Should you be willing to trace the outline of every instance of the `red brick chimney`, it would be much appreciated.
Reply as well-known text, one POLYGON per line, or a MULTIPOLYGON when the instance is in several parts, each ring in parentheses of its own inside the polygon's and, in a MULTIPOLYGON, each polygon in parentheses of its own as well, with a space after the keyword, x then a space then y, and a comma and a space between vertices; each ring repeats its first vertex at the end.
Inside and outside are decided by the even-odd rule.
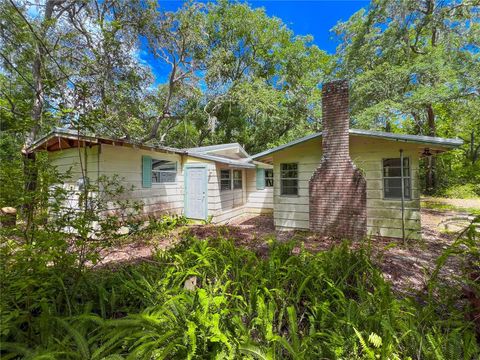
POLYGON ((348 83, 345 79, 324 84, 322 90, 322 117, 323 121, 322 144, 322 159, 319 166, 315 171, 309 182, 310 208, 309 218, 311 231, 319 232, 322 236, 350 239, 358 239, 366 236, 366 182, 360 170, 355 167, 349 155, 349 104, 348 83))

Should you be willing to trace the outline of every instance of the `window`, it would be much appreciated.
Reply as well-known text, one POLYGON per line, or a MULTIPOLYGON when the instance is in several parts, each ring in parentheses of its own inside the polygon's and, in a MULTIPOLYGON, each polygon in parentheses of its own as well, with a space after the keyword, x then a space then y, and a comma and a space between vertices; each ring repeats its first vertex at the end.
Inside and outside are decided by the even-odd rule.
POLYGON ((265 169, 265 187, 273 187, 273 169, 265 169))
MULTIPOLYGON (((384 199, 402 199, 401 172, 401 158, 390 158, 383 160, 383 168, 384 190, 384 199)), ((411 177, 409 165, 409 158, 404 158, 403 161, 404 192, 404 199, 411 199, 411 177)))
POLYGON ((231 171, 229 170, 221 170, 220 173, 220 190, 231 190, 231 171))
POLYGON ((233 189, 242 189, 242 171, 240 170, 233 170, 233 189))
POLYGON ((280 177, 281 185, 281 195, 298 195, 298 164, 294 163, 288 164, 281 164, 281 173, 280 177))
POLYGON ((152 183, 158 183, 175 182, 176 178, 177 170, 177 166, 176 162, 164 160, 158 160, 152 159, 152 183))

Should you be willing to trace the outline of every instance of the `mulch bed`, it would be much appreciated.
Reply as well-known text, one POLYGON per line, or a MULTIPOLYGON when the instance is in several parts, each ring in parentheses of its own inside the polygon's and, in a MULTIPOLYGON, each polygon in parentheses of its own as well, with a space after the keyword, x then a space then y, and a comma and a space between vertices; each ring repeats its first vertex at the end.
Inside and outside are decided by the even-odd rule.
MULTIPOLYGON (((238 246, 244 246, 254 251, 261 256, 268 256, 268 242, 275 238, 278 241, 288 241, 293 239, 300 241, 305 249, 314 252, 324 251, 340 244, 342 241, 330 238, 321 238, 309 232, 291 231, 275 232, 273 218, 271 215, 247 216, 237 218, 225 225, 196 225, 180 228, 165 236, 151 239, 147 242, 137 242, 108 251, 100 265, 115 263, 134 262, 151 259, 154 252, 158 249, 165 249, 172 245, 185 235, 192 235, 202 239, 222 237, 234 240, 238 246)), ((450 212, 446 213, 432 210, 422 209, 422 240, 403 244, 398 240, 382 238, 371 239, 371 247, 375 262, 382 269, 385 279, 390 281, 395 291, 400 292, 411 292, 424 289, 430 276, 435 269, 437 258, 453 243, 457 235, 452 232, 441 232, 441 226, 447 220, 458 215, 450 212)), ((460 264, 453 257, 445 265, 438 276, 445 281, 451 281, 455 274, 459 272, 460 264)), ((368 245, 367 243, 351 243, 352 248, 368 245)))
MULTIPOLYGON (((372 238, 370 244, 358 242, 349 244, 354 248, 370 245, 375 261, 382 271, 386 280, 390 281, 395 291, 400 292, 412 292, 425 289, 428 280, 436 267, 437 260, 456 238, 457 234, 452 232, 441 232, 441 225, 447 220, 458 215, 452 212, 444 213, 436 211, 422 210, 422 240, 404 244, 399 240, 387 238, 372 238)), ((304 248, 313 252, 325 251, 341 244, 341 240, 330 238, 320 238, 316 235, 308 232, 292 231, 275 232, 272 216, 257 216, 240 218, 227 225, 210 225, 196 226, 189 229, 189 233, 202 239, 220 236, 233 239, 240 246, 245 246, 264 256, 268 255, 268 240, 274 237, 279 241, 299 240, 304 248)), ((450 258, 440 272, 439 277, 445 281, 450 281, 459 270, 460 264, 456 259, 450 258)))

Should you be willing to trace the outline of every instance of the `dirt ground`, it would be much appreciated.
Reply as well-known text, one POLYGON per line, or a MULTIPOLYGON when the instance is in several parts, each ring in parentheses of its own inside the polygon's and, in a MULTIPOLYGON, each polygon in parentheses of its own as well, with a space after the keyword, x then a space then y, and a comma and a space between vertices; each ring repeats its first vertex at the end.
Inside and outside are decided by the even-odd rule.
MULTIPOLYGON (((473 218, 465 213, 422 209, 421 217, 422 225, 422 240, 404 244, 390 239, 374 239, 375 244, 372 248, 375 260, 382 270, 385 278, 392 283, 394 290, 401 292, 409 292, 425 288, 426 282, 434 270, 438 258, 458 236, 459 232, 466 227, 473 218)), ((180 228, 165 236, 158 236, 145 242, 137 242, 113 250, 103 254, 103 260, 100 265, 122 262, 141 261, 147 261, 156 250, 167 248, 172 245, 187 233, 194 235, 201 239, 218 236, 234 239, 239 246, 246 246, 254 250, 261 255, 266 255, 268 250, 268 240, 275 238, 279 241, 286 241, 293 238, 302 242, 304 247, 313 252, 322 251, 339 244, 337 240, 320 238, 308 232, 275 232, 272 216, 262 216, 247 216, 237 218, 225 225, 196 225, 180 228)), ((460 264, 454 258, 447 261, 439 276, 446 280, 451 279, 459 270, 460 264)), ((355 243, 351 246, 361 246, 355 243)))
POLYGON ((454 207, 467 209, 471 208, 476 209, 480 209, 480 198, 466 199, 443 198, 435 197, 423 197, 422 201, 435 203, 439 203, 454 206, 454 207))

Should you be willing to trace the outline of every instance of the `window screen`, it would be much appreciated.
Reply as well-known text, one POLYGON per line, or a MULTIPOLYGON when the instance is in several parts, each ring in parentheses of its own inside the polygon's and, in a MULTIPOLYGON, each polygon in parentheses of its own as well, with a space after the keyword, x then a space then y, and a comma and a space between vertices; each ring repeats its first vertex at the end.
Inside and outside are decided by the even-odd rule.
POLYGON ((298 195, 298 164, 294 163, 288 164, 281 164, 281 173, 280 177, 281 185, 281 195, 298 195))
MULTIPOLYGON (((383 160, 383 170, 384 192, 384 199, 402 199, 401 172, 401 158, 390 158, 383 160)), ((404 199, 411 199, 411 177, 409 163, 409 158, 404 158, 403 161, 404 194, 404 199)))
POLYGON ((177 167, 176 162, 169 161, 165 160, 158 160, 152 159, 152 183, 158 183, 175 182, 176 180, 177 167))
POLYGON ((273 169, 265 169, 265 187, 273 187, 273 169))
POLYGON ((220 189, 223 190, 231 190, 231 171, 229 170, 221 170, 220 173, 220 189))
POLYGON ((233 170, 233 188, 236 189, 242 189, 242 171, 240 170, 233 170))

